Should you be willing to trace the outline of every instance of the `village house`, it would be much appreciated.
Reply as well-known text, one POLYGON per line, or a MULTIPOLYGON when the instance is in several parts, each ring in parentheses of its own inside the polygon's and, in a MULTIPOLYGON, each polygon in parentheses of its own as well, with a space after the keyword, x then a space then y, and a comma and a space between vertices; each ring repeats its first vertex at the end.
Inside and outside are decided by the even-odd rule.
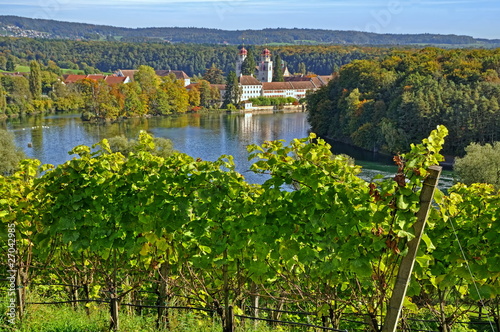
POLYGON ((161 77, 169 76, 170 74, 174 74, 177 80, 183 81, 185 87, 189 85, 191 83, 190 80, 191 80, 189 76, 183 71, 179 70, 157 70, 155 71, 156 75, 157 75, 161 77))
POLYGON ((251 98, 256 98, 262 95, 262 83, 254 77, 252 76, 248 76, 242 75, 238 77, 240 88, 241 86, 241 95, 240 99, 243 101, 249 100, 251 98))
MULTIPOLYGON (((186 87, 191 84, 190 80, 191 80, 189 76, 183 71, 179 70, 155 70, 156 75, 160 77, 170 76, 168 75, 173 74, 174 74, 177 80, 179 80, 183 81, 184 86, 186 87)), ((116 76, 127 76, 131 77, 132 82, 135 74, 138 70, 117 70, 115 73, 116 76)))

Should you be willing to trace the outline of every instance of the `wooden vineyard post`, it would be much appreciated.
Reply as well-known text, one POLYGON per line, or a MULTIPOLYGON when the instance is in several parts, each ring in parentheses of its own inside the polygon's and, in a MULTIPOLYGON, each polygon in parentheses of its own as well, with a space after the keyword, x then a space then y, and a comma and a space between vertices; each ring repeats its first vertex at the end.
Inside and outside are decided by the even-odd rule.
POLYGON ((117 296, 115 287, 113 287, 111 294, 110 303, 110 307, 111 323, 110 330, 114 331, 118 331, 119 329, 119 299, 117 296))
POLYGON ((227 332, 233 332, 234 330, 234 312, 233 307, 231 304, 228 308, 227 320, 227 332))
POLYGON ((118 304, 118 300, 116 297, 112 297, 111 300, 110 308, 111 312, 111 316, 112 324, 111 329, 115 331, 118 331, 119 329, 119 312, 118 308, 119 308, 118 304))
POLYGON ((416 215, 418 219, 413 226, 415 234, 415 238, 408 242, 408 254, 402 258, 392 296, 389 302, 389 306, 382 330, 382 332, 395 332, 397 327, 407 289, 409 284, 419 245, 422 237, 437 183, 442 170, 441 166, 430 166, 428 170, 429 174, 425 180, 420 195, 420 208, 416 215))
POLYGON ((24 316, 25 300, 25 290, 24 286, 22 282, 21 273, 21 267, 19 266, 15 276, 16 293, 16 297, 17 313, 19 320, 22 320, 24 316))

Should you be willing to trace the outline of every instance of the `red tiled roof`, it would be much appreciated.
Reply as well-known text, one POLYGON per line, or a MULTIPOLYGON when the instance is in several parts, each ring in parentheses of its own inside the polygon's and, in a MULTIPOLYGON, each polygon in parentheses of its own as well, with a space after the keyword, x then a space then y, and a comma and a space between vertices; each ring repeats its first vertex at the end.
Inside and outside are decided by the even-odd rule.
POLYGON ((263 84, 262 82, 263 90, 280 90, 293 89, 292 85, 288 82, 264 82, 263 84))
POLYGON ((158 76, 162 77, 170 75, 172 73, 177 77, 175 78, 181 80, 189 79, 189 77, 184 71, 176 70, 156 70, 155 72, 158 76))
POLYGON ((317 88, 319 88, 324 85, 325 85, 323 81, 318 77, 313 77, 312 76, 311 81, 317 88))
POLYGON ((63 75, 65 85, 66 84, 70 84, 85 79, 91 79, 96 81, 101 79, 105 81, 108 85, 111 85, 121 83, 125 83, 125 82, 128 78, 128 76, 123 77, 121 76, 107 75, 109 76, 103 75, 78 75, 70 74, 68 75, 63 75))
POLYGON ((100 74, 97 74, 93 75, 87 75, 86 79, 87 78, 95 80, 98 80, 103 79, 103 80, 107 77, 104 75, 100 74))
POLYGON ((135 80, 133 79, 135 74, 138 70, 119 70, 115 73, 118 73, 118 76, 126 76, 130 77, 131 81, 135 80))
POLYGON ((192 83, 190 84, 185 87, 187 90, 191 90, 192 89, 200 83, 192 83))
POLYGON ((116 84, 123 83, 126 81, 128 77, 111 76, 107 76, 106 75, 105 80, 108 85, 112 85, 116 84))
POLYGON ((239 52, 240 55, 247 55, 248 52, 247 51, 243 46, 239 52))
POLYGON ((311 78, 306 76, 300 75, 302 76, 296 76, 284 77, 285 81, 295 81, 293 82, 302 81, 310 81, 311 79, 311 78))
POLYGON ((289 82, 293 89, 307 89, 305 90, 315 89, 317 86, 311 81, 300 81, 296 82, 289 82))
POLYGON ((271 52, 266 48, 265 48, 262 53, 261 55, 271 55, 271 52))
POLYGON ((66 76, 64 80, 65 84, 74 83, 80 80, 87 78, 87 75, 82 75, 68 74, 70 75, 65 75, 62 77, 66 76))
POLYGON ((239 77, 239 81, 241 85, 261 85, 261 82, 256 79, 256 78, 252 76, 248 76, 244 75, 239 77))

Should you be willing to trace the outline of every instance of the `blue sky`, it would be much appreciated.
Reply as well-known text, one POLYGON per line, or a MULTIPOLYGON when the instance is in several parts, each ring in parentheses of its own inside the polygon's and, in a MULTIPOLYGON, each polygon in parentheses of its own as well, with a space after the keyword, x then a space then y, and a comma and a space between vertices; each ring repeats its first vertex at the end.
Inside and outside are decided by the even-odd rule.
POLYGON ((500 0, 494 0, 326 0, 137 0, 0 0, 0 14, 11 15, 127 27, 203 27, 235 30, 239 29, 284 28, 316 28, 338 30, 353 30, 383 33, 432 33, 468 35, 481 38, 500 38, 500 0))

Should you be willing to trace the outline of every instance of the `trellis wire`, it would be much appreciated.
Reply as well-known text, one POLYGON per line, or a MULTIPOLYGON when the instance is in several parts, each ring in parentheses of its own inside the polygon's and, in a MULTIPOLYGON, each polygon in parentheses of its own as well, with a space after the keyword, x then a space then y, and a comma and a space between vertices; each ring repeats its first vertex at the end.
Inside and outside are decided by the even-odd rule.
MULTIPOLYGON (((465 262, 468 271, 472 279, 473 284, 478 295, 480 302, 482 306, 485 306, 484 301, 480 293, 474 276, 472 272, 467 258, 465 254, 462 246, 457 233, 454 226, 452 218, 450 218, 450 224, 451 226, 457 242, 463 258, 465 262)), ((489 324, 492 332, 496 332, 492 322, 488 319, 489 324)), ((489 317, 489 312, 488 315, 489 317)))

